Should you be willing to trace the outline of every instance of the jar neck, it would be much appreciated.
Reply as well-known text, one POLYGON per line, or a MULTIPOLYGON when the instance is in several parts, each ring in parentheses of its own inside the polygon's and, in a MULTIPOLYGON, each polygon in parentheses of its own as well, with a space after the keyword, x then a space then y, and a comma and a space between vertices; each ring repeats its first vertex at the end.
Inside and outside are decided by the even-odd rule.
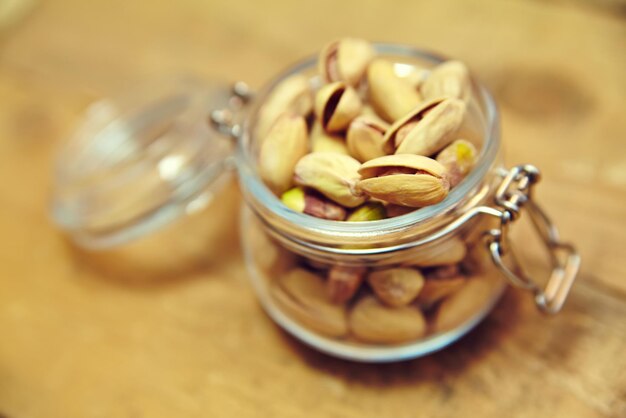
MULTIPOLYGON (((290 210, 264 185, 256 170, 253 129, 258 111, 268 94, 276 84, 288 77, 309 71, 313 74, 316 64, 316 56, 291 68, 260 92, 247 111, 237 151, 237 162, 242 192, 249 206, 271 234, 295 245, 306 247, 314 247, 321 251, 341 248, 349 251, 354 248, 356 254, 367 248, 374 252, 379 252, 403 243, 420 241, 437 232, 472 208, 485 203, 489 200, 494 189, 494 173, 499 163, 500 138, 498 113, 493 98, 484 86, 474 81, 475 112, 480 124, 483 142, 477 164, 468 176, 439 204, 419 209, 404 215, 382 220, 363 222, 347 222, 324 220, 290 210)), ((419 59, 435 65, 445 60, 413 48, 380 44, 375 46, 380 54, 419 59)))

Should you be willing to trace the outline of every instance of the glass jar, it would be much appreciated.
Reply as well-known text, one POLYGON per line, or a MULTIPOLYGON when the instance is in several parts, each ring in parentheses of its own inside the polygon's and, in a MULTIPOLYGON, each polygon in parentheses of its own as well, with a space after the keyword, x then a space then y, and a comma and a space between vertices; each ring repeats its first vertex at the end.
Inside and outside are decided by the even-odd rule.
MULTIPOLYGON (((382 362, 414 358, 445 347, 467 333, 486 316, 503 293, 505 279, 532 292, 540 309, 551 314, 560 310, 578 270, 579 257, 571 245, 560 242, 554 226, 531 198, 532 187, 539 179, 539 171, 530 165, 504 169, 500 149, 499 120, 494 100, 484 87, 473 80, 473 92, 462 134, 481 149, 476 168, 440 203, 388 219, 364 222, 345 222, 320 219, 288 209, 264 184, 255 169, 258 146, 255 130, 263 104, 279 83, 296 73, 308 76, 313 87, 319 85, 315 56, 287 70, 253 97, 242 83, 235 84, 230 97, 223 88, 208 89, 197 84, 146 90, 135 100, 126 99, 105 117, 92 118, 62 153, 57 179, 52 217, 84 247, 103 248, 124 244, 186 214, 208 192, 215 193, 225 168, 236 167, 244 200, 240 219, 241 242, 250 279, 261 303, 273 320, 296 338, 325 353, 352 360, 382 362), (545 291, 523 273, 508 242, 508 227, 524 211, 530 216, 551 257, 553 268, 545 291), (393 288, 373 290, 372 276, 390 273, 420 275, 421 290, 401 307, 390 307, 380 301, 380 292, 396 292, 393 288), (356 275, 362 283, 356 295, 339 303, 329 299, 330 278, 356 275), (209 114, 215 131, 207 131, 204 116, 209 114), (235 140, 235 149, 233 154, 225 137, 235 140)), ((411 47, 377 44, 377 53, 392 60, 399 74, 416 65, 427 69, 443 61, 441 57, 411 47)), ((341 279, 333 285, 345 286, 341 279)))

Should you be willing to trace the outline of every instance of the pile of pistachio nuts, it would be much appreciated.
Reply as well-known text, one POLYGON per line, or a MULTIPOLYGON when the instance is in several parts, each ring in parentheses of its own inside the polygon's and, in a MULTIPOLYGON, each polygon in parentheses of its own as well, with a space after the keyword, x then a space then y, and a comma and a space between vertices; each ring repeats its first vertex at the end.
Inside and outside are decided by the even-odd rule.
POLYGON ((258 144, 258 170, 265 183, 291 209, 320 218, 342 221, 368 221, 401 215, 413 210, 441 202, 472 168, 476 160, 477 150, 473 143, 459 136, 459 129, 466 118, 467 105, 471 97, 471 85, 468 69, 460 61, 447 61, 431 69, 403 66, 376 55, 371 45, 365 40, 347 38, 329 43, 320 53, 318 67, 320 83, 314 83, 304 75, 291 76, 275 87, 259 111, 256 133, 258 144))
MULTIPOLYGON (((442 201, 453 187, 457 186, 473 167, 477 157, 476 145, 460 134, 471 98, 471 83, 467 67, 459 61, 448 61, 430 69, 398 63, 377 56, 368 41, 347 38, 329 43, 319 55, 318 79, 296 74, 284 80, 271 91, 259 112, 256 127, 258 146, 258 170, 266 185, 291 209, 316 217, 338 221, 373 221, 401 215, 442 201)), ((275 255, 283 265, 282 271, 271 274, 271 294, 283 311, 299 323, 320 334, 341 339, 351 338, 363 343, 382 344, 404 343, 453 328, 480 310, 493 292, 494 282, 477 268, 465 243, 458 237, 452 237, 418 253, 411 265, 376 268, 318 264, 292 254, 275 255)), ((265 252, 261 263, 271 263, 265 252)), ((265 250, 271 246, 265 242, 259 245, 265 250)))

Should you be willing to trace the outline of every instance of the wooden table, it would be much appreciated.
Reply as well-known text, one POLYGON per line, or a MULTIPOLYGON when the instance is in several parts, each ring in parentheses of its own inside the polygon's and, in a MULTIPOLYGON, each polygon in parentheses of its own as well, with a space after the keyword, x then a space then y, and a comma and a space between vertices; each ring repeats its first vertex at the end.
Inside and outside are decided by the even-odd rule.
POLYGON ((375 1, 251 2, 84 0, 41 0, 20 20, 0 30, 0 404, 0 416, 13 418, 168 417, 551 417, 626 417, 626 107, 626 31, 623 2, 552 1, 398 2, 375 1), (246 280, 238 239, 236 214, 240 198, 235 186, 219 198, 224 202, 204 226, 211 239, 168 243, 162 246, 137 244, 133 254, 89 254, 72 247, 52 225, 47 214, 53 156, 60 142, 71 132, 86 105, 146 77, 186 72, 230 81, 242 79, 257 87, 286 65, 310 53, 330 39, 348 34, 378 40, 424 45, 464 60, 492 89, 501 107, 508 163, 533 162, 545 173, 537 196, 559 224, 563 235, 577 244, 583 256, 583 269, 563 313, 551 319, 538 314, 526 293, 510 289, 491 316, 470 335, 444 352, 401 364, 365 365, 336 360, 308 349, 281 331, 261 310, 246 280))

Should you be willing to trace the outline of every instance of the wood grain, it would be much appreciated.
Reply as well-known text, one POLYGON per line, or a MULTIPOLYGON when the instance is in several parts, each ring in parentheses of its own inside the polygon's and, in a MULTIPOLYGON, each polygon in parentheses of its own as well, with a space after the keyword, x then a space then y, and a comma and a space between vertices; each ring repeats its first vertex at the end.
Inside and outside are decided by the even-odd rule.
POLYGON ((259 2, 78 0, 40 1, 29 14, 0 33, 0 342, 0 416, 13 418, 170 417, 459 417, 626 417, 626 263, 626 127, 624 117, 626 90, 626 26, 620 1, 589 2, 483 1, 392 2, 376 1, 259 2), (243 79, 258 87, 287 65, 311 52, 330 39, 347 34, 373 39, 426 46, 465 60, 494 92, 501 108, 507 162, 534 162, 545 174, 537 196, 559 224, 564 236, 577 244, 583 256, 583 270, 563 313, 551 319, 540 316, 525 293, 510 289, 495 311, 476 331, 445 351, 414 361, 389 365, 362 365, 337 360, 312 351, 284 334, 264 315, 248 285, 239 246, 236 214, 240 199, 235 183, 219 198, 224 204, 194 225, 179 241, 167 230, 121 251, 95 255, 75 249, 51 224, 46 214, 54 151, 79 120, 80 113, 90 101, 126 88, 144 77, 187 72, 228 81, 243 79))

